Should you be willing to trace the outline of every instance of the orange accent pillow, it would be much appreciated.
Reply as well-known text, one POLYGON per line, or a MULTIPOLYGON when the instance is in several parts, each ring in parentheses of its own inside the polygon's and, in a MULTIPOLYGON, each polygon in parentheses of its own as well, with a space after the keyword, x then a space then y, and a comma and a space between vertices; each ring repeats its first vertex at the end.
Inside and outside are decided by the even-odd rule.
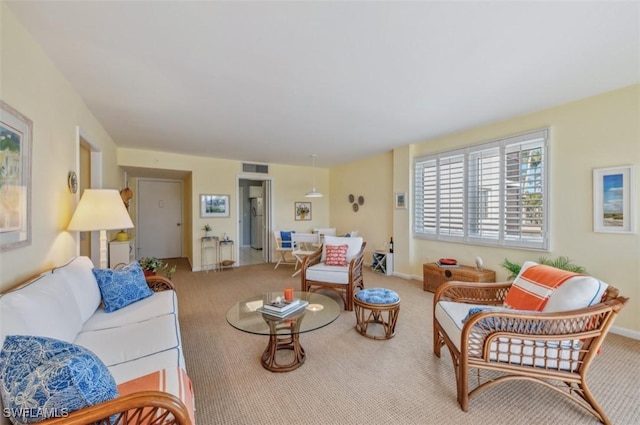
POLYGON ((337 246, 331 245, 326 245, 326 257, 325 264, 329 266, 347 266, 347 256, 348 244, 338 245, 337 246))
POLYGON ((504 301, 504 305, 509 308, 523 310, 542 311, 546 303, 554 290, 571 277, 578 276, 578 274, 562 270, 546 265, 537 264, 529 267, 516 277, 504 301))

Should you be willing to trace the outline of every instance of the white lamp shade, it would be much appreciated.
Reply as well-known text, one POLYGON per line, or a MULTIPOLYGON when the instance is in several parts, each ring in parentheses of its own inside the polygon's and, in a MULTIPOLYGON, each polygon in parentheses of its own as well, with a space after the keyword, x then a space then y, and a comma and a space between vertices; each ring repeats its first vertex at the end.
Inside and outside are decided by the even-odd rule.
POLYGON ((79 203, 67 228, 70 231, 82 231, 111 230, 133 228, 134 226, 118 191, 111 189, 86 189, 83 194, 79 203))
POLYGON ((316 191, 316 188, 314 187, 313 186, 312 191, 306 193, 305 196, 305 197, 312 198, 316 198, 323 197, 323 194, 320 192, 316 191))

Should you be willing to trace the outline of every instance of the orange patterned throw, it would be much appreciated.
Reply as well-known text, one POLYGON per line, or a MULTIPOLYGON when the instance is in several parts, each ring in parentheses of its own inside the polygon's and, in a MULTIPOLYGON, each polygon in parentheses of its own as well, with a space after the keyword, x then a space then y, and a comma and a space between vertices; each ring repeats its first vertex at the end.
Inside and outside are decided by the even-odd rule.
POLYGON ((541 311, 554 290, 571 277, 580 276, 575 273, 562 270, 550 266, 542 265, 534 265, 523 271, 514 281, 504 301, 505 306, 513 309, 541 311))
POLYGON ((325 264, 329 266, 347 266, 347 256, 348 244, 342 245, 326 245, 326 257, 325 264))

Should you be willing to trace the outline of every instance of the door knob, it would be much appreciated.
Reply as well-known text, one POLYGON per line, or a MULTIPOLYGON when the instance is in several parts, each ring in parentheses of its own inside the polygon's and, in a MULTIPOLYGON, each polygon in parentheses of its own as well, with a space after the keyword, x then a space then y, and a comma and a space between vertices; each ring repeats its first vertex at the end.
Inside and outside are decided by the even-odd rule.
POLYGON ((181 223, 176 223, 177 226, 181 226, 181 223))

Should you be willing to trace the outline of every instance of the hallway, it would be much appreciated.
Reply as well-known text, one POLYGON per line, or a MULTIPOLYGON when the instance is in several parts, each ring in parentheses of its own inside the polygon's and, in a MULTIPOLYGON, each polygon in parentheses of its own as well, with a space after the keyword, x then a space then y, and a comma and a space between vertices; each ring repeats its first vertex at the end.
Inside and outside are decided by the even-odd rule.
POLYGON ((258 250, 254 249, 249 246, 244 247, 239 247, 239 261, 238 265, 240 266, 265 263, 264 259, 262 258, 263 252, 262 250, 258 250))

